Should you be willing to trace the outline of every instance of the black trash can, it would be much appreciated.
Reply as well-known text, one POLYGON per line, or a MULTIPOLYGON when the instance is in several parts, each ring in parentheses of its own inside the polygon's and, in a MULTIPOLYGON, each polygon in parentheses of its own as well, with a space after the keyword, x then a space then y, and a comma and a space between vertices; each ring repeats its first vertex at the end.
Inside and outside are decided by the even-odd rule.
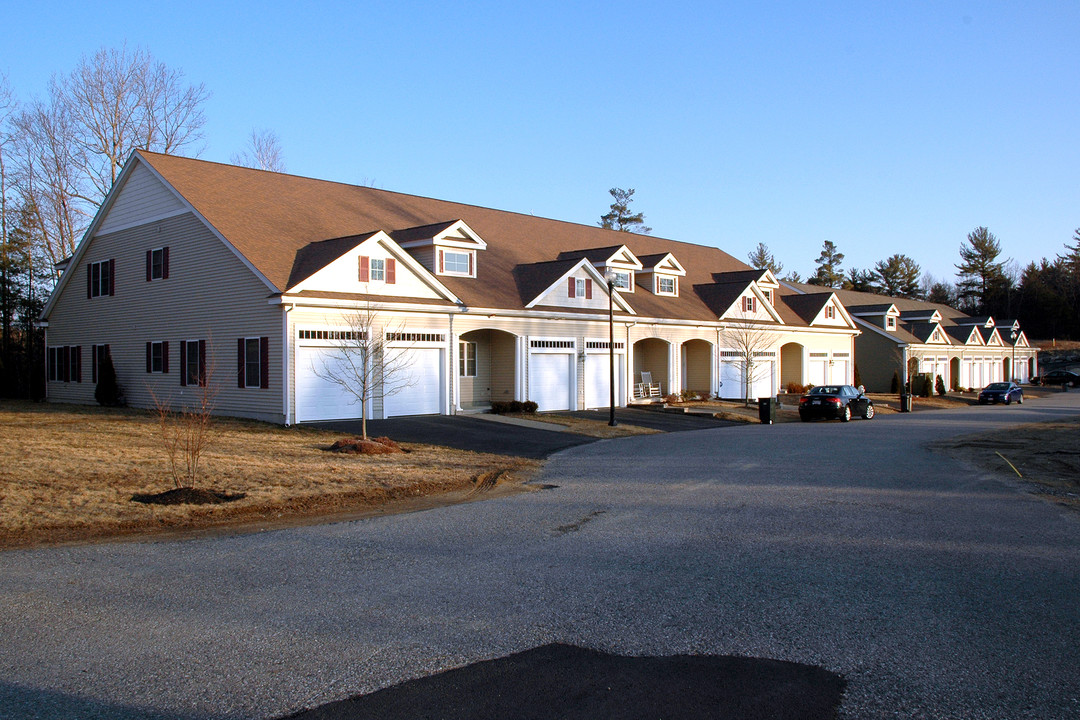
POLYGON ((759 398, 758 402, 759 410, 759 419, 762 424, 774 424, 776 417, 776 399, 772 397, 766 398, 759 398))
POLYGON ((900 412, 912 412, 912 395, 903 392, 900 396, 900 412))

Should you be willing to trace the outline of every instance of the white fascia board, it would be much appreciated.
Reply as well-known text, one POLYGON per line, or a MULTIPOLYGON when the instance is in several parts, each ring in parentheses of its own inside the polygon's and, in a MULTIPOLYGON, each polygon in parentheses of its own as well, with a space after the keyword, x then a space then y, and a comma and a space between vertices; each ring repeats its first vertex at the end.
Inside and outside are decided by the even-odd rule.
MULTIPOLYGON (((127 179, 140 159, 136 151, 132 151, 119 175, 103 201, 68 262, 67 269, 77 267, 85 253, 91 240, 118 196, 127 179)), ((60 295, 69 282, 73 274, 66 269, 61 275, 41 313, 41 319, 47 319, 60 295)))
POLYGON ((778 288, 780 284, 774 274, 769 269, 765 269, 761 277, 757 282, 771 288, 778 288))
POLYGON ((434 245, 445 247, 453 247, 465 249, 487 249, 487 243, 462 220, 457 220, 443 230, 429 238, 424 238, 401 243, 399 247, 406 248, 422 247, 434 245), (445 236, 455 233, 456 231, 464 235, 470 240, 465 240, 453 238, 449 239, 445 236))
POLYGON ((686 276, 686 272, 682 265, 679 263, 672 253, 668 252, 653 266, 649 268, 643 268, 643 271, 647 273, 649 272, 666 275, 686 276), (659 268, 666 262, 670 262, 673 268, 659 268))
POLYGON ((611 267, 632 270, 642 270, 643 266, 639 259, 623 244, 610 256, 604 261, 598 264, 598 267, 611 267), (630 259, 619 259, 620 256, 630 259))
POLYGON ((970 326, 970 333, 966 342, 965 345, 972 345, 983 346, 986 344, 982 337, 982 335, 977 326, 970 326), (972 338, 975 338, 975 343, 972 342, 972 338))
POLYGON ((145 167, 150 170, 154 177, 173 193, 176 198, 216 237, 260 280, 273 292, 281 292, 282 289, 277 287, 253 264, 219 231, 179 192, 169 183, 165 179, 149 162, 145 162, 145 167))

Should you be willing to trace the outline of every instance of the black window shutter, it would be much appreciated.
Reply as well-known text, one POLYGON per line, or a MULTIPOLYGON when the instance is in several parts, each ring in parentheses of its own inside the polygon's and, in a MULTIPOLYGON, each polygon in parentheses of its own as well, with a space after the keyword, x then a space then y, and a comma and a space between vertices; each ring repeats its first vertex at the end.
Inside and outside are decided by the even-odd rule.
POLYGON ((92 298, 93 283, 92 270, 92 264, 87 264, 87 297, 88 299, 92 298))
POLYGON ((91 345, 92 380, 92 382, 97 384, 98 374, 98 364, 99 360, 98 353, 98 345, 91 345))
POLYGON ((73 346, 74 370, 73 374, 75 383, 82 383, 81 347, 82 346, 73 346))
POLYGON ((115 259, 110 259, 108 263, 109 291, 109 295, 111 296, 115 295, 115 259))
POLYGON ((238 356, 238 375, 237 380, 239 388, 245 388, 245 342, 244 338, 238 338, 237 342, 238 356))
POLYGON ((148 250, 146 253, 146 263, 145 278, 147 282, 152 281, 152 250, 148 250))
POLYGON ((69 348, 65 346, 60 349, 61 366, 62 370, 61 377, 64 382, 68 382, 70 380, 69 359, 69 348))
POLYGON ((162 274, 163 279, 169 279, 169 247, 163 247, 163 276, 162 274))
POLYGON ((169 372, 169 344, 167 340, 162 343, 162 372, 166 374, 169 372))
POLYGON ((186 348, 187 342, 182 340, 180 343, 179 363, 180 371, 180 386, 187 386, 187 367, 186 348))
POLYGON ((206 362, 205 358, 206 350, 206 345, 205 340, 199 340, 199 357, 198 378, 199 386, 206 386, 206 362))
POLYGON ((268 346, 269 341, 268 337, 260 337, 260 388, 265 389, 269 388, 269 369, 268 346))
POLYGON ((146 346, 146 372, 151 374, 152 370, 152 343, 147 341, 146 346))

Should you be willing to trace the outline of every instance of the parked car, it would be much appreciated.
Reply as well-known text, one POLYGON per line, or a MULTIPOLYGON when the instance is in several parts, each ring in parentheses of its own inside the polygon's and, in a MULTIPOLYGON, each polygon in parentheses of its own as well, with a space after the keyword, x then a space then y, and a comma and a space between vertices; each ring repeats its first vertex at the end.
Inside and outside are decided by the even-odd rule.
POLYGON ((1080 387, 1080 376, 1076 373, 1066 370, 1053 370, 1042 375, 1037 378, 1039 385, 1070 385, 1074 387, 1080 387))
POLYGON ((816 418, 832 419, 837 418, 844 422, 848 421, 854 416, 870 419, 874 417, 875 409, 872 401, 856 387, 849 385, 821 385, 813 388, 800 398, 799 411, 801 420, 806 422, 816 418))
POLYGON ((995 404, 1000 402, 1008 405, 1015 401, 1020 405, 1023 401, 1023 392, 1021 387, 1017 384, 1013 382, 996 382, 988 385, 979 393, 978 398, 979 404, 995 404))

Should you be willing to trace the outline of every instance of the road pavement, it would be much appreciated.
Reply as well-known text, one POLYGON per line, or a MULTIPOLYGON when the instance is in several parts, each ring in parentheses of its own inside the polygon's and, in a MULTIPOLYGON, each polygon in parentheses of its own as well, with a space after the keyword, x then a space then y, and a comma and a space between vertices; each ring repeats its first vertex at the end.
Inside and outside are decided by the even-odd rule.
POLYGON ((556 488, 418 513, 220 538, 118 543, 0 552, 0 718, 273 718, 458 667, 560 642, 623 656, 734 655, 796 662, 843 675, 847 683, 841 718, 1071 719, 1080 716, 1080 515, 1033 496, 1020 484, 927 451, 925 443, 939 438, 1080 413, 1080 392, 1015 405, 880 416, 869 422, 754 425, 618 439, 569 448, 552 457, 538 481, 556 488))

